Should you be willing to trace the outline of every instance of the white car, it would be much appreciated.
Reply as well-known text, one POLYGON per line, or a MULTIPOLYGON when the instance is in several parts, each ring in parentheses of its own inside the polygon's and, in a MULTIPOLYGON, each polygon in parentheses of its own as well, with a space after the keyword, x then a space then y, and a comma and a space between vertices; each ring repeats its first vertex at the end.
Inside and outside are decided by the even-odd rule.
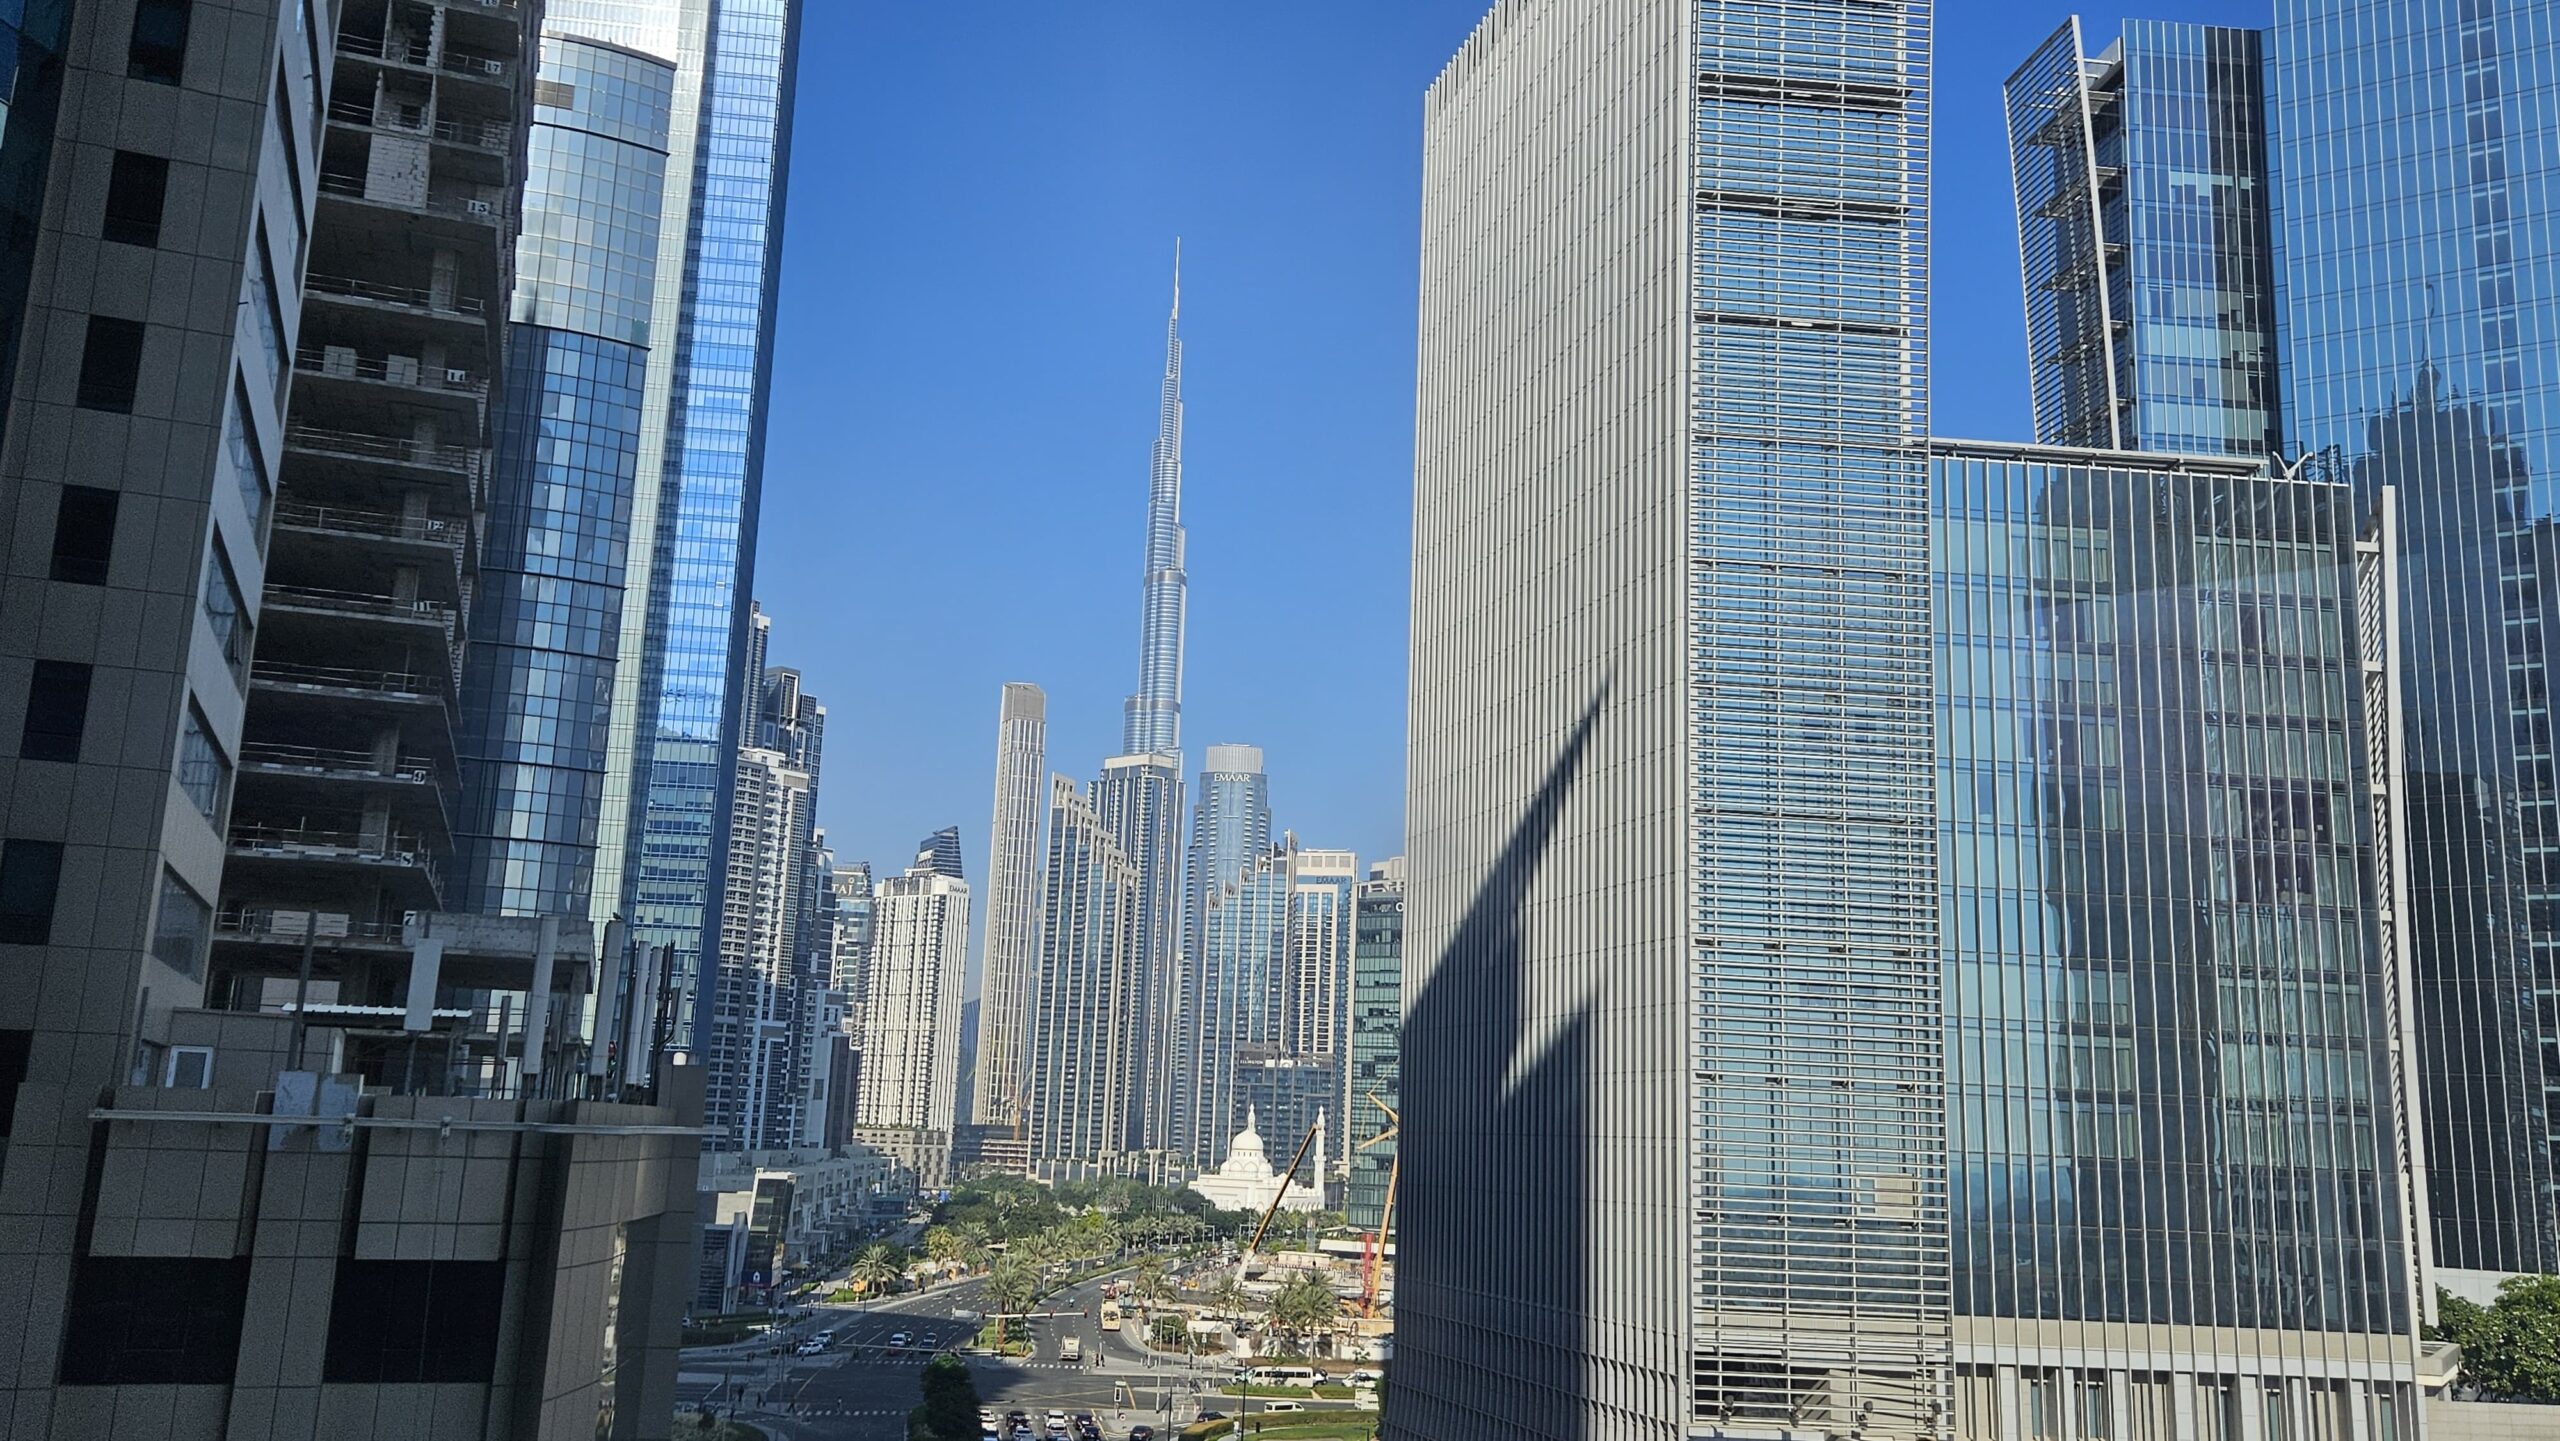
POLYGON ((824 1338, 810 1338, 799 1343, 795 1349, 795 1354, 804 1357, 824 1354, 828 1349, 828 1344, 824 1338))
POLYGON ((893 1347, 905 1347, 909 1345, 911 1340, 910 1333, 901 1330, 891 1334, 888 1338, 886 1345, 893 1347))

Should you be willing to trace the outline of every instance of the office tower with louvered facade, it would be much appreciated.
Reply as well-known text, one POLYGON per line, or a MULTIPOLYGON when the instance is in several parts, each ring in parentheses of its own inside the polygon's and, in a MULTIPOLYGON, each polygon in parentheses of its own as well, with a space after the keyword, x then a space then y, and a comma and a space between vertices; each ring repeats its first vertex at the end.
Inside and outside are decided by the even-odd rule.
POLYGON ((1408 784, 1408 931, 1397 1377, 1386 1434, 1416 1440, 1492 1434, 1677 1438, 1705 1432, 1923 1437, 1941 1429, 1949 1314, 1931 706, 1925 314, 1929 13, 1925 0, 1539 4, 1504 0, 1438 78, 1425 105, 1408 784))

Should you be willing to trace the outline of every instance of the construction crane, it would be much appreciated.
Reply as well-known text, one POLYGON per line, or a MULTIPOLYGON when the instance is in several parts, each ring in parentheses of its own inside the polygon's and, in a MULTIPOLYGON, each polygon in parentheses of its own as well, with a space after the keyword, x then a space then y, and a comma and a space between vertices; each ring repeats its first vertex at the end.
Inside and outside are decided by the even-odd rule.
MULTIPOLYGON (((1390 1155, 1390 1167, 1380 1224, 1364 1249, 1362 1308, 1364 1317, 1373 1317, 1390 1233, 1400 1165, 1400 1151, 1390 1155)), ((1357 1149, 1365 1149, 1396 1141, 1400 1128, 1400 1116, 1380 1099, 1374 1090, 1366 1098, 1388 1118, 1386 1128, 1358 1144, 1357 1149)))
POLYGON ((1294 1181, 1295 1172, 1324 1125, 1320 1114, 1311 1125, 1293 1156, 1290 1166, 1280 1174, 1280 1182, 1255 1231, 1240 1253, 1235 1275, 1238 1284, 1244 1280, 1250 1259, 1260 1244, 1267 1229, 1294 1181))

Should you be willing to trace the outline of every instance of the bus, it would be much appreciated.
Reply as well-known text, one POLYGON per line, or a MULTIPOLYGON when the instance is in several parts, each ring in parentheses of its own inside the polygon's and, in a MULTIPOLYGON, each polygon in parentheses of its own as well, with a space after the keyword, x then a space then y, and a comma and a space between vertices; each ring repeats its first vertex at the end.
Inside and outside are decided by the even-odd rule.
POLYGON ((1246 1384, 1258 1386, 1289 1386, 1310 1387, 1315 1384, 1318 1373, 1311 1367, 1296 1365, 1278 1365, 1248 1368, 1243 1377, 1246 1384))
POLYGON ((1121 1329, 1122 1321, 1122 1313, 1119 1303, 1115 1300, 1104 1300, 1101 1305, 1099 1315, 1100 1328, 1105 1331, 1117 1331, 1121 1329))

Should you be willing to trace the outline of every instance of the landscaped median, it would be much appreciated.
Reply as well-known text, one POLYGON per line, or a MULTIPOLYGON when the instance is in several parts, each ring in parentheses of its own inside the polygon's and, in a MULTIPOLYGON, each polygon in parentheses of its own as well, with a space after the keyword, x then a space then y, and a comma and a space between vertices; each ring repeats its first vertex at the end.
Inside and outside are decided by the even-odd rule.
MULTIPOLYGON (((1368 1441, 1375 1435, 1380 1413, 1373 1411, 1343 1410, 1320 1412, 1291 1412, 1266 1415, 1248 1415, 1243 1418, 1246 1434, 1260 1441, 1368 1441)), ((1233 1416, 1194 1423, 1180 1434, 1191 1441, 1202 1441, 1231 1434, 1237 1421, 1233 1416)))

